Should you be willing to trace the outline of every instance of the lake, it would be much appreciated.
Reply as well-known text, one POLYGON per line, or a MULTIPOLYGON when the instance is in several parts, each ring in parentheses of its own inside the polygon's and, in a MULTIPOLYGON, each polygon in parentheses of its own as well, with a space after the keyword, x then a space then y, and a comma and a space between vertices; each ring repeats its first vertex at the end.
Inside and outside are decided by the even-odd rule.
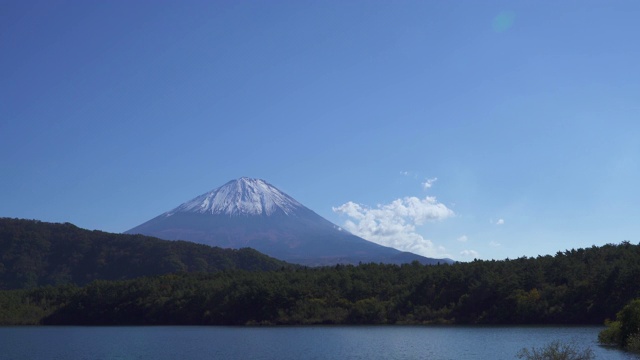
POLYGON ((41 327, 0 327, 0 359, 63 359, 67 360, 94 359, 154 359, 274 359, 457 359, 515 359, 518 351, 524 347, 541 346, 554 340, 573 341, 581 348, 589 346, 594 350, 597 359, 640 359, 640 357, 614 349, 598 346, 597 335, 602 327, 477 327, 455 326, 339 326, 279 327, 197 327, 193 326, 139 327, 41 327))

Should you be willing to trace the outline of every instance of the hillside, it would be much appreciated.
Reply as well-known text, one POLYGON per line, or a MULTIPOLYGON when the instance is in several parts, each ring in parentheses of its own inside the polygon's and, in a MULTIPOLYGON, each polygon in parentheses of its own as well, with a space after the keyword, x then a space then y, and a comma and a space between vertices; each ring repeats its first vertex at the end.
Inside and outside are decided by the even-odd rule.
POLYGON ((234 269, 253 270, 273 270, 289 265, 248 248, 236 250, 218 248, 182 241, 168 241, 141 235, 127 235, 85 230, 68 223, 60 224, 18 219, 0 218, 0 289, 31 288, 46 285, 75 284, 82 285, 97 279, 108 280, 118 280, 180 272, 211 272, 234 269))
POLYGON ((416 262, 404 265, 370 264, 312 268, 285 268, 265 272, 229 271, 204 274, 183 273, 116 281, 96 281, 83 287, 60 286, 25 290, 0 291, 0 324, 166 325, 171 324, 233 325, 256 324, 422 324, 439 323, 472 324, 602 324, 605 319, 611 319, 629 301, 640 296, 640 246, 624 242, 620 244, 559 252, 554 256, 544 256, 498 261, 477 261, 447 265, 425 266, 416 262))

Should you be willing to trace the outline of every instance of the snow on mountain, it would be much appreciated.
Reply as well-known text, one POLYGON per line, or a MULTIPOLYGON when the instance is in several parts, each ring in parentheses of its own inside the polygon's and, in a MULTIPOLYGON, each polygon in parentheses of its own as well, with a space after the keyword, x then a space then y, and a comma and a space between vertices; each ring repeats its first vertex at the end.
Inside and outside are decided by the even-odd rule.
POLYGON ((378 262, 399 264, 417 261, 424 263, 450 262, 450 260, 431 259, 379 245, 356 236, 325 219, 264 180, 248 178, 240 178, 186 202, 173 209, 127 231, 128 234, 143 234, 169 240, 185 240, 225 248, 237 248, 250 247, 278 259, 309 266, 378 262))
POLYGON ((166 213, 165 216, 170 216, 180 212, 223 214, 232 216, 247 215, 264 215, 269 216, 279 212, 289 215, 297 209, 303 208, 302 204, 263 180, 244 177, 229 182, 222 186, 195 198, 166 213))

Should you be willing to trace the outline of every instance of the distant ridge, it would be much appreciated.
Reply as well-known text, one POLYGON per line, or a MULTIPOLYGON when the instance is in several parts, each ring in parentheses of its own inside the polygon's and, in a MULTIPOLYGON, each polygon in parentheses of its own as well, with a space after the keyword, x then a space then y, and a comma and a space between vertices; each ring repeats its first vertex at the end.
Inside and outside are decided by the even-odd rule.
POLYGON ((212 272, 235 269, 250 270, 274 270, 291 265, 269 257, 252 249, 222 249, 184 241, 168 241, 141 235, 126 235, 81 229, 69 223, 61 224, 19 219, 0 218, 0 289, 32 288, 36 286, 70 284, 82 285, 95 280, 118 280, 180 272, 212 272))
POLYGON ((379 245, 356 236, 328 221, 264 180, 242 177, 194 198, 148 221, 125 232, 129 234, 143 234, 169 240, 185 240, 227 248, 250 247, 270 256, 289 262, 311 266, 343 264, 353 264, 374 262, 398 264, 417 261, 423 264, 450 263, 451 259, 433 259, 379 245))

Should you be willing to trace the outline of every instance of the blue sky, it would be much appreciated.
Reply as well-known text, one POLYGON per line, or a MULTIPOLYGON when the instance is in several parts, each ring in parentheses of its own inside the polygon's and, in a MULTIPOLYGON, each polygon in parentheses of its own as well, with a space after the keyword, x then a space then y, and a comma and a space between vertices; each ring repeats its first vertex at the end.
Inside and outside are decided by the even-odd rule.
POLYGON ((245 176, 265 179, 331 221, 374 241, 432 256, 446 256, 458 260, 515 258, 628 240, 637 243, 640 229, 640 56, 640 4, 636 1, 201 1, 5 1, 0 1, 0 216, 73 223, 86 228, 120 233, 234 178, 245 176))

